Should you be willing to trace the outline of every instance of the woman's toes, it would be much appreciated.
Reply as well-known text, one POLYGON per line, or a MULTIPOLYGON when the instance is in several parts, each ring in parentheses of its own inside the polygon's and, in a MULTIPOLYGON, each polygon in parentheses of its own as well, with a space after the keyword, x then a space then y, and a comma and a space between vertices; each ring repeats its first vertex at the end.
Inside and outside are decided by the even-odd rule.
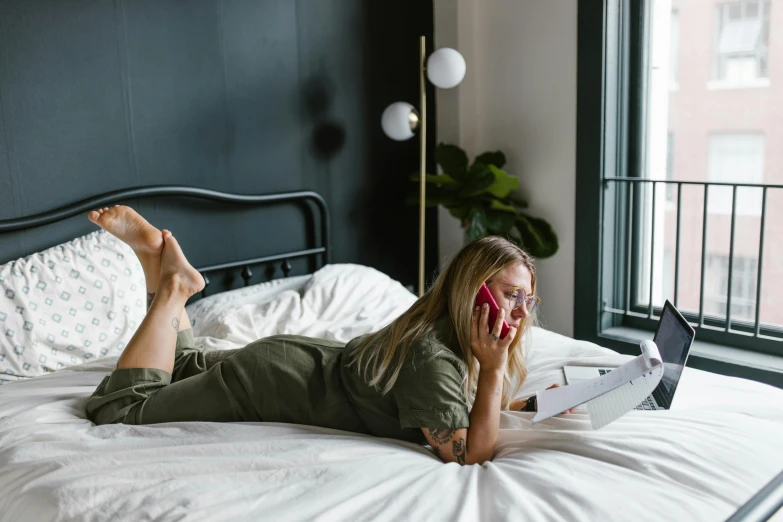
POLYGON ((90 213, 88 219, 127 244, 139 255, 155 254, 159 256, 163 245, 163 240, 159 230, 148 223, 144 218, 131 208, 116 204, 113 208, 106 207, 90 213))

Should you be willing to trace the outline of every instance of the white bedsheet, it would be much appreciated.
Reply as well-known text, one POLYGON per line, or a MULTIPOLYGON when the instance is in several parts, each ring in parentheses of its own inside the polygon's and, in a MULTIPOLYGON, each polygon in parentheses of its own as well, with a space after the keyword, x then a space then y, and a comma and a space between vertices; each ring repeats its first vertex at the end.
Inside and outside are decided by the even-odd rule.
MULTIPOLYGON (((407 443, 318 428, 270 423, 244 424, 176 423, 152 426, 93 426, 83 415, 86 399, 116 360, 106 359, 65 371, 0 387, 0 521, 91 520, 550 520, 723 520, 783 468, 783 390, 741 379, 729 378, 686 368, 671 412, 632 412, 599 431, 592 431, 586 414, 559 416, 532 427, 532 413, 502 413, 498 448, 494 460, 482 466, 444 465, 425 448, 407 443)), ((285 306, 300 306, 300 323, 285 322, 287 329, 329 333, 340 339, 360 309, 376 310, 345 280, 330 293, 317 288, 323 301, 318 317, 306 314, 293 296, 261 306, 246 305, 236 312, 223 314, 211 330, 226 337, 211 344, 224 347, 241 342, 270 323, 262 318, 281 317, 285 306)), ((613 364, 625 358, 608 350, 535 328, 529 362, 530 372, 523 394, 563 380, 561 367, 568 363, 613 364)), ((390 313, 396 313, 395 304, 378 301, 390 313)))

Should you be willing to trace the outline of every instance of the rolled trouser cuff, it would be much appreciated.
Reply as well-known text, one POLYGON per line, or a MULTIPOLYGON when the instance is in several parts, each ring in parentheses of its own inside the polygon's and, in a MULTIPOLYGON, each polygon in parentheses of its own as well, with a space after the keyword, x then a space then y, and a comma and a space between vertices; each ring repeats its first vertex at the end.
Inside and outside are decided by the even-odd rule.
POLYGON ((176 345, 176 350, 178 351, 187 348, 194 348, 196 347, 194 334, 192 328, 188 328, 187 330, 179 331, 177 336, 176 345))

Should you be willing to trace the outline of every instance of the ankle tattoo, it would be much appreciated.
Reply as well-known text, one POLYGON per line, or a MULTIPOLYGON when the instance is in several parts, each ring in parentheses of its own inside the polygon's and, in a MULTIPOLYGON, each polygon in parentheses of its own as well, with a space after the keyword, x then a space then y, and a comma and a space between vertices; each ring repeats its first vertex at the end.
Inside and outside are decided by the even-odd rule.
POLYGON ((179 318, 176 317, 172 319, 172 325, 177 332, 179 332, 180 322, 179 318))
POLYGON ((152 302, 156 294, 155 292, 149 293, 151 292, 147 292, 147 309, 148 311, 151 306, 152 302))

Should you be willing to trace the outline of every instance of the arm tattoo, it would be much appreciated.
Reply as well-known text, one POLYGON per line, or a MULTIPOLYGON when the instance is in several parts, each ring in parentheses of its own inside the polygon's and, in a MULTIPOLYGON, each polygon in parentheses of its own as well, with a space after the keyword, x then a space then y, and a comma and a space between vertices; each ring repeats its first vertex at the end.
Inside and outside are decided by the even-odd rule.
POLYGON ((179 318, 176 317, 172 319, 172 325, 177 332, 179 332, 180 323, 179 318))
POLYGON ((446 429, 433 428, 429 428, 429 432, 433 440, 439 444, 444 444, 451 440, 454 430, 446 429))
POLYGON ((453 455, 457 458, 457 462, 461 464, 465 464, 466 454, 466 446, 464 438, 460 438, 459 440, 453 440, 453 455))
POLYGON ((498 385, 495 396, 499 396, 501 395, 501 391, 502 389, 501 385, 498 385))
POLYGON ((155 292, 147 292, 147 309, 148 311, 156 294, 155 292))

